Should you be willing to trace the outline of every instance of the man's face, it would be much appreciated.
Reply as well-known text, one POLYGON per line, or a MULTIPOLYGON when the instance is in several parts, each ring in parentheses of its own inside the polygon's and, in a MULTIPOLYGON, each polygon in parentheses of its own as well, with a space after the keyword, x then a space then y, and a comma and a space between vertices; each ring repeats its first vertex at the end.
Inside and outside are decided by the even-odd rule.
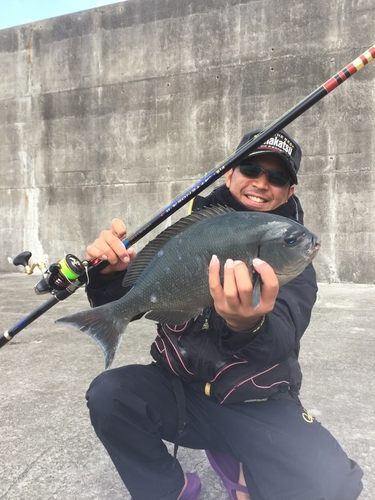
MULTIPOLYGON (((243 175, 238 166, 226 173, 226 185, 234 197, 242 204, 251 209, 257 211, 270 211, 275 209, 288 201, 294 192, 294 186, 288 183, 286 186, 276 186, 269 183, 264 171, 259 178, 250 178, 243 175)), ((266 170, 277 170, 288 173, 282 161, 272 155, 260 155, 253 158, 253 162, 259 165, 266 170)))

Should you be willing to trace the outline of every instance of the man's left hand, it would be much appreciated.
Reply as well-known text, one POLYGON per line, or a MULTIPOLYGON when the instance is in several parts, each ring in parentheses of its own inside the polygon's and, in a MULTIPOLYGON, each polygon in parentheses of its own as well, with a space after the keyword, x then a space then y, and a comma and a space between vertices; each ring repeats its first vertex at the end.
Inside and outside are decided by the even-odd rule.
POLYGON ((262 281, 262 286, 259 306, 253 309, 253 286, 251 276, 249 270, 243 261, 235 261, 228 259, 224 266, 224 280, 222 285, 220 278, 220 262, 215 254, 211 260, 209 268, 209 285, 211 296, 213 297, 215 310, 227 323, 229 327, 236 331, 245 331, 255 327, 262 317, 262 316, 273 310, 279 288, 279 283, 276 275, 270 265, 259 259, 254 259, 253 264, 254 269, 259 273, 262 281))

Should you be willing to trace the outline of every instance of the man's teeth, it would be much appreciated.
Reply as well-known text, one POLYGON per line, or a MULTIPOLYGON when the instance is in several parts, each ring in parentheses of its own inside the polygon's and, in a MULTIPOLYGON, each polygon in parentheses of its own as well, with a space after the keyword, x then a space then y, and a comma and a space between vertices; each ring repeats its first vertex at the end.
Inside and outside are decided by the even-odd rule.
POLYGON ((248 195, 247 198, 253 201, 260 203, 264 203, 265 201, 265 200, 254 196, 248 195))

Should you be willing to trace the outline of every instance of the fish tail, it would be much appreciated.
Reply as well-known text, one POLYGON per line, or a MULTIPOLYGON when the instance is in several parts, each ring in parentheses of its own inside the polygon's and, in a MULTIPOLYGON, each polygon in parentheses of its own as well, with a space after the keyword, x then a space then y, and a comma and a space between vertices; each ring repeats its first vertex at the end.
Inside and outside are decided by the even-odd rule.
POLYGON ((68 324, 86 332, 90 336, 95 339, 100 346, 105 356, 105 369, 109 368, 112 363, 120 345, 122 339, 122 335, 131 319, 124 317, 116 317, 113 304, 105 304, 105 305, 85 310, 65 316, 56 320, 55 322, 68 324))

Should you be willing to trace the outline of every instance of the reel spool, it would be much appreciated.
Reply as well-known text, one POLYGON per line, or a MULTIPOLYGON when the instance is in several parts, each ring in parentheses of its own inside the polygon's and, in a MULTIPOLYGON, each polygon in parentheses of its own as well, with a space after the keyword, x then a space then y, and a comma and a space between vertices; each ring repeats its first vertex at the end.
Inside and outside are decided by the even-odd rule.
POLYGON ((66 289, 72 283, 86 272, 85 265, 77 257, 72 254, 68 254, 58 262, 51 265, 47 271, 45 279, 50 289, 57 290, 57 291, 66 289))

